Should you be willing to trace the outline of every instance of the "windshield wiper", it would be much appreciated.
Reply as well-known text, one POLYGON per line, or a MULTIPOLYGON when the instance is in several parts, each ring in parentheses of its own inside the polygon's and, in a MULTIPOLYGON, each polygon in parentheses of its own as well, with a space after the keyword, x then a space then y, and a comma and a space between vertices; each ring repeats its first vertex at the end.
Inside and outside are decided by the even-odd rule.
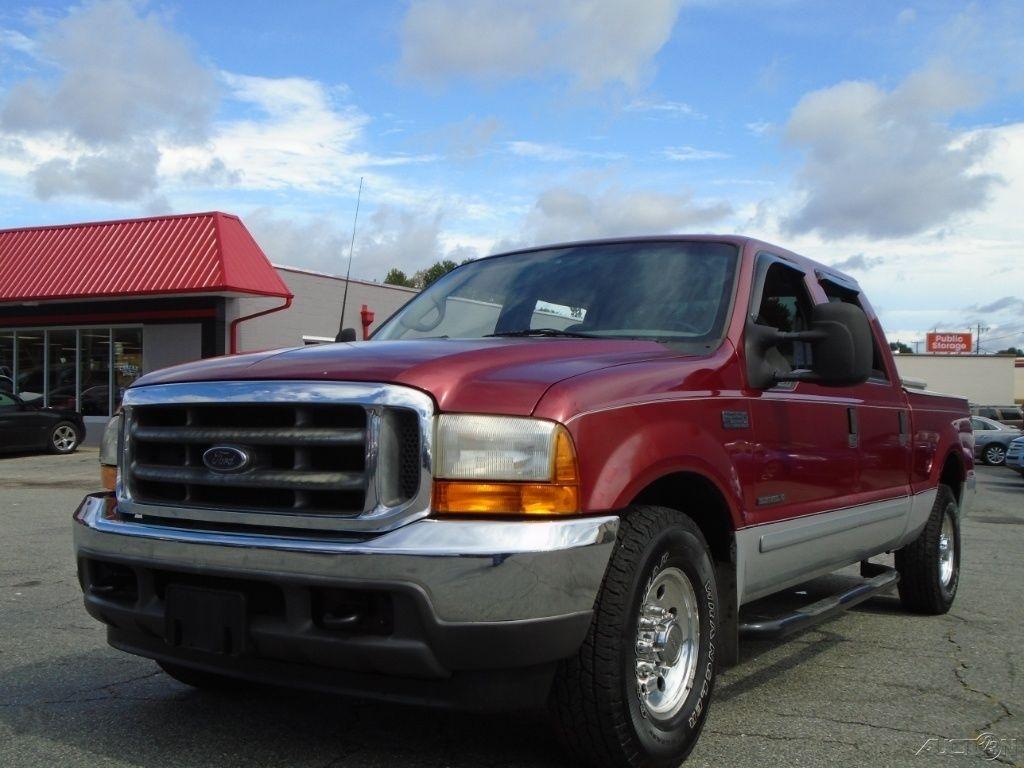
POLYGON ((552 328, 534 328, 485 334, 485 337, 528 337, 532 336, 545 337, 565 337, 588 338, 602 338, 594 334, 570 331, 552 328))

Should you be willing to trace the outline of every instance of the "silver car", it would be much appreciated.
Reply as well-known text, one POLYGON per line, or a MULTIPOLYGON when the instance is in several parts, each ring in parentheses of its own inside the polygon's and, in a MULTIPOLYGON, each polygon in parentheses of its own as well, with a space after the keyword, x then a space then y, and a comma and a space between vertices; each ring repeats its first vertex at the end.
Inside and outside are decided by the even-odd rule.
POLYGON ((975 439, 975 458, 986 464, 993 465, 1000 465, 1004 464, 1010 443, 1016 438, 1022 436, 1022 430, 1005 425, 992 419, 978 416, 972 416, 971 421, 975 439))

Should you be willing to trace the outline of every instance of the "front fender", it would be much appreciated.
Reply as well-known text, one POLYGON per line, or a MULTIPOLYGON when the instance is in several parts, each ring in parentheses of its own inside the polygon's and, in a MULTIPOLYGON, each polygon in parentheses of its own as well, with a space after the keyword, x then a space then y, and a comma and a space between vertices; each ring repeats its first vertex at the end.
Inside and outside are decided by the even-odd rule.
POLYGON ((745 475, 752 470, 753 436, 749 429, 724 432, 721 421, 721 409, 745 410, 743 403, 716 402, 716 407, 708 408, 708 399, 632 405, 581 416, 569 423, 579 455, 583 508, 588 511, 616 510, 628 505, 646 486, 667 475, 682 472, 699 474, 715 485, 728 505, 734 527, 743 527, 743 491, 745 475))

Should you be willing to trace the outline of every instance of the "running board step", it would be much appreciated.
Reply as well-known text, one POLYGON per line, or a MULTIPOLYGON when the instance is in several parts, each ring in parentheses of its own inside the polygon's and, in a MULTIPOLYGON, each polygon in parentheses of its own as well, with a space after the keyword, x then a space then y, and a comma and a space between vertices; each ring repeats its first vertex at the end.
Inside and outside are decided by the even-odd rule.
POLYGON ((892 589, 899 582, 899 574, 894 569, 872 564, 876 568, 885 570, 848 590, 822 599, 778 618, 739 623, 739 632, 741 637, 752 639, 778 639, 808 628, 832 617, 869 599, 892 589))

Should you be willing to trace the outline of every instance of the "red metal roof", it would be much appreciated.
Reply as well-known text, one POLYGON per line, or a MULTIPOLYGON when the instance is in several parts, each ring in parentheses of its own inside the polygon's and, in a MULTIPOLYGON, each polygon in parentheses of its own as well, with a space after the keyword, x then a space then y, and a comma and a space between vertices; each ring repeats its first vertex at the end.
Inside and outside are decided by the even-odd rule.
POLYGON ((0 302, 31 301, 186 293, 237 293, 290 298, 291 293, 238 216, 216 212, 200 213, 80 224, 0 230, 0 302))

